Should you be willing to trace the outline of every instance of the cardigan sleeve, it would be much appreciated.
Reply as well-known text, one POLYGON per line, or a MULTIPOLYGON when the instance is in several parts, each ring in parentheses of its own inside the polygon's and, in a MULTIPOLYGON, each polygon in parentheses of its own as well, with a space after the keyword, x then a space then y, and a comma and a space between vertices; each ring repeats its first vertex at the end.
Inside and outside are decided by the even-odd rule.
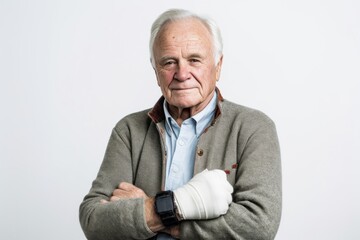
POLYGON ((101 199, 109 200, 113 191, 121 181, 133 182, 133 173, 131 161, 131 155, 130 144, 126 137, 122 137, 115 129, 113 129, 105 154, 103 161, 97 176, 93 183, 89 193, 85 197, 80 206, 80 214, 79 214, 81 226, 88 240, 142 239, 146 239, 155 235, 148 227, 145 220, 144 201, 142 198, 121 200, 104 204, 100 203, 101 199))
POLYGON ((181 223, 181 239, 240 239, 263 240, 274 239, 279 226, 281 215, 282 196, 281 183, 281 165, 279 144, 275 126, 273 122, 265 116, 260 114, 247 125, 239 126, 237 141, 237 166, 235 178, 232 183, 234 187, 233 200, 226 214, 215 219, 200 221, 185 221, 181 223))

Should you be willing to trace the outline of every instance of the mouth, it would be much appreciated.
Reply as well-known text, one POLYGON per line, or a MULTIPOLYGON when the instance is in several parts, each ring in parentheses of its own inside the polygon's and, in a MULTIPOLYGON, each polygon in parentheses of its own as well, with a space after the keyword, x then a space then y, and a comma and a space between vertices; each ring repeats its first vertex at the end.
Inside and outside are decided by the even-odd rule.
POLYGON ((175 91, 182 91, 191 90, 194 88, 190 87, 188 88, 173 88, 170 90, 175 91))

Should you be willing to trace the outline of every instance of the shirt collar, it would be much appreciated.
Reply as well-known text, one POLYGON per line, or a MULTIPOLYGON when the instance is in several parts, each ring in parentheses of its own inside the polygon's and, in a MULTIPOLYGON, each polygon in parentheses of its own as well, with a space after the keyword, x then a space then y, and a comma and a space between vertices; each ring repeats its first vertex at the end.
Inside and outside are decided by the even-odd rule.
POLYGON ((163 105, 163 109, 165 117, 166 130, 169 135, 171 135, 171 132, 173 132, 177 138, 179 134, 180 128, 176 122, 172 117, 169 112, 168 109, 167 105, 168 105, 166 100, 164 100, 163 105))
MULTIPOLYGON (((206 107, 201 111, 195 115, 184 121, 193 121, 193 124, 195 124, 196 133, 197 137, 199 137, 206 127, 209 126, 213 118, 217 105, 217 93, 215 90, 214 95, 206 107)), ((169 113, 166 100, 164 100, 163 105, 163 109, 165 117, 166 127, 167 125, 166 130, 170 134, 169 130, 170 131, 172 131, 175 135, 177 138, 179 133, 180 129, 176 122, 169 113)))
MULTIPOLYGON (((161 96, 154 106, 148 113, 148 115, 152 121, 156 124, 164 120, 165 116, 164 111, 163 104, 165 100, 163 96, 161 96)), ((217 98, 217 104, 214 118, 212 124, 215 124, 216 121, 221 114, 222 112, 222 108, 221 106, 224 99, 221 94, 220 90, 216 87, 215 92, 216 90, 217 98)))

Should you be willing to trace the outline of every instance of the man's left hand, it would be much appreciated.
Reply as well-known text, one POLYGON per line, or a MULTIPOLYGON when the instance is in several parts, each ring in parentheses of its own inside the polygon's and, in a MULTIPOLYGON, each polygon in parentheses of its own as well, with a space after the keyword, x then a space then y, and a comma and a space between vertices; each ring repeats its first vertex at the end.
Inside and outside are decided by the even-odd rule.
POLYGON ((114 190, 110 199, 111 202, 116 201, 122 199, 138 198, 142 198, 146 199, 150 197, 148 196, 147 196, 143 190, 137 187, 132 184, 125 182, 121 182, 118 187, 118 188, 114 190))
POLYGON ((164 231, 170 234, 175 238, 179 236, 180 231, 178 227, 169 228, 165 229, 165 227, 162 223, 158 215, 155 213, 154 204, 155 199, 150 197, 141 189, 137 187, 130 183, 125 182, 121 182, 117 188, 113 191, 112 195, 109 200, 102 199, 101 202, 103 204, 116 201, 123 199, 144 198, 145 202, 145 215, 146 221, 148 226, 153 232, 164 231))

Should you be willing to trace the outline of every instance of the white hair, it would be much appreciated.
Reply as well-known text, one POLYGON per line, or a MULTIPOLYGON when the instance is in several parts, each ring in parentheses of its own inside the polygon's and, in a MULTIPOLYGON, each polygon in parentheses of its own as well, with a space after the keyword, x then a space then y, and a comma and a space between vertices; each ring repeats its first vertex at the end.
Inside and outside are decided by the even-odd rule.
POLYGON ((151 33, 149 46, 150 50, 150 59, 153 66, 155 68, 154 51, 153 49, 155 41, 160 30, 165 24, 171 21, 172 22, 179 20, 188 19, 194 18, 202 22, 206 27, 209 31, 212 37, 213 51, 215 64, 217 64, 220 59, 222 55, 223 47, 222 39, 220 30, 216 23, 212 19, 205 17, 200 16, 194 13, 187 10, 179 9, 171 9, 166 11, 159 16, 154 22, 151 28, 151 33))

